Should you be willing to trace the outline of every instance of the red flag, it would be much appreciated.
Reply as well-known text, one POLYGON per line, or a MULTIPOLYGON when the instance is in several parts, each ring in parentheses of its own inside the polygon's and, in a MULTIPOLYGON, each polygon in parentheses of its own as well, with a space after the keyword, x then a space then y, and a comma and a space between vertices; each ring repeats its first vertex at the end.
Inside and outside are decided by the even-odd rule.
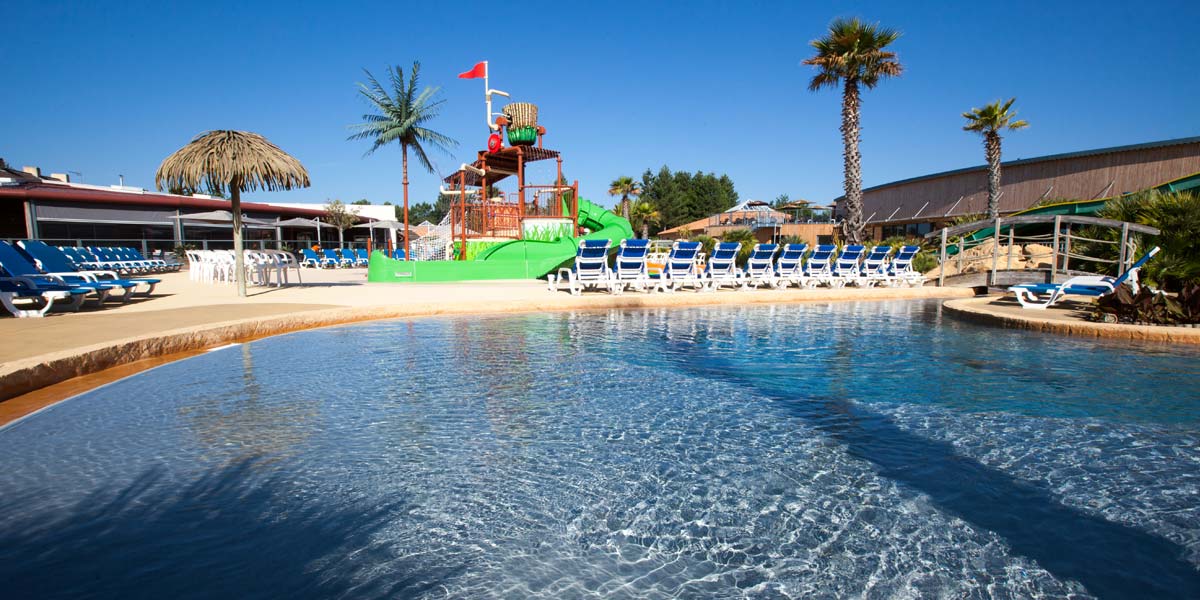
POLYGON ((465 79, 483 78, 487 76, 487 62, 483 61, 478 63, 471 69, 458 75, 458 78, 465 79))

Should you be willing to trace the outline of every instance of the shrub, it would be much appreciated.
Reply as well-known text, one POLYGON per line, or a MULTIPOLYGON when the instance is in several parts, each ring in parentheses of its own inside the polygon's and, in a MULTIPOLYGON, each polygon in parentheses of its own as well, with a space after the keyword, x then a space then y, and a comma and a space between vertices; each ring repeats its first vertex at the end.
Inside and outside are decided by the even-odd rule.
POLYGON ((1166 324, 1187 324, 1200 323, 1200 283, 1190 282, 1185 285, 1177 296, 1172 296, 1143 287, 1135 295, 1130 286, 1122 285, 1113 293, 1099 299, 1095 311, 1095 319, 1107 322, 1166 324))
MULTIPOLYGON (((1187 283, 1200 281, 1200 197, 1191 192, 1162 192, 1151 190, 1121 197, 1110 201, 1096 215, 1100 217, 1149 225, 1162 231, 1158 236, 1131 235, 1139 255, 1157 245, 1163 250, 1141 270, 1140 275, 1145 281, 1171 291, 1181 290, 1187 283)), ((1079 242, 1078 253, 1112 262, 1082 261, 1081 268, 1114 276, 1120 268, 1115 263, 1119 257, 1119 229, 1088 227, 1079 232, 1080 236, 1109 242, 1079 242)))

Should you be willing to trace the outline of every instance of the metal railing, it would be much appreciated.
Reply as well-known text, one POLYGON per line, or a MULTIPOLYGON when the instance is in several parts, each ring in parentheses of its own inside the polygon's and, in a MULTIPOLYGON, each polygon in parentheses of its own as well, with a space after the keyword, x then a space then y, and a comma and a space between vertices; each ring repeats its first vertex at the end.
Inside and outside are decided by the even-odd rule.
POLYGON ((1049 278, 1052 282, 1056 274, 1069 272, 1072 260, 1096 264, 1114 264, 1119 272, 1135 262, 1136 240, 1131 234, 1159 235, 1159 229, 1140 224, 1078 215, 1021 215, 970 222, 927 233, 925 239, 940 238, 938 286, 944 285, 947 267, 953 263, 956 274, 963 274, 982 263, 986 267, 989 262, 987 285, 996 285, 1002 261, 1006 270, 1013 270, 1014 262, 1025 262, 1024 249, 1020 261, 1014 261, 1017 246, 1041 245, 1048 247, 1048 251, 1029 256, 1029 263, 1039 265, 1048 263, 1049 278), (1092 245, 1117 246, 1116 259, 1087 255, 1077 250, 1080 242, 1092 245), (1074 229, 1084 227, 1097 227, 1117 229, 1121 232, 1116 240, 1087 237, 1074 229), (1016 234, 1017 226, 1050 225, 1049 233, 1016 234), (991 228, 991 236, 968 237, 969 235, 991 228), (969 256, 972 250, 990 246, 990 253, 977 252, 969 256))

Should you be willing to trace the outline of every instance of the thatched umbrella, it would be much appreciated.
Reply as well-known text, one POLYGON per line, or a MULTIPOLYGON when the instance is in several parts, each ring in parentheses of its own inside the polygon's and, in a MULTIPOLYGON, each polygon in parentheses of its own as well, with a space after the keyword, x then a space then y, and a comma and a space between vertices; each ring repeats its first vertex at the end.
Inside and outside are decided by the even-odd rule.
POLYGON ((206 189, 221 193, 228 191, 233 215, 233 235, 237 288, 240 296, 246 296, 240 192, 262 189, 267 191, 284 190, 310 186, 309 176, 302 164, 260 135, 250 132, 226 130, 215 130, 198 135, 187 145, 165 159, 156 173, 156 186, 160 189, 206 189))

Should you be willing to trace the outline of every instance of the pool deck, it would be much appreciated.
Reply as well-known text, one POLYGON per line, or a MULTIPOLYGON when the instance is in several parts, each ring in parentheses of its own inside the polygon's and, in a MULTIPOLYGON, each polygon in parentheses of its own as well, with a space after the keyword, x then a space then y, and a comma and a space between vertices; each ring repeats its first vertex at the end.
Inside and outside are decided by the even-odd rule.
POLYGON ((77 313, 52 313, 41 319, 0 318, 0 405, 0 425, 50 403, 144 369, 220 346, 298 330, 370 320, 441 315, 587 310, 863 300, 957 298, 974 295, 969 288, 899 288, 782 290, 652 293, 627 292, 620 296, 598 291, 574 297, 565 292, 550 292, 543 281, 501 281, 434 284, 367 284, 365 269, 323 270, 303 270, 304 284, 274 288, 250 287, 247 299, 237 299, 233 286, 192 283, 186 272, 163 275, 153 298, 136 299, 127 304, 107 303, 103 309, 86 308, 77 313))
POLYGON ((1012 296, 991 295, 971 298, 952 299, 944 303, 944 309, 954 317, 994 326, 1025 329, 1063 335, 1175 344, 1200 344, 1200 329, 1194 328, 1101 323, 1088 320, 1092 312, 1093 303, 1088 301, 1066 301, 1044 310, 1023 309, 1012 296))

